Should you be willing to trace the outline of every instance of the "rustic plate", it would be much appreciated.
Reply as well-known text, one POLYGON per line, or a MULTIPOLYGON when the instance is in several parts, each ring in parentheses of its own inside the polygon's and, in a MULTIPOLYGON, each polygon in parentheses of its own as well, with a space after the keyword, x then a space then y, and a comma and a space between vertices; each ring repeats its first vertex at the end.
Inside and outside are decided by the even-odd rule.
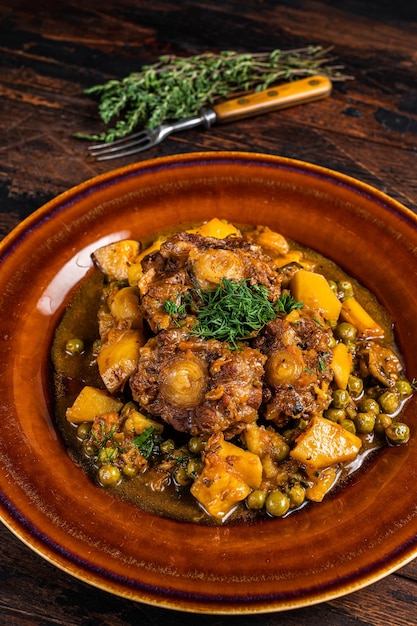
POLYGON ((404 355, 409 379, 417 375, 417 220, 414 214, 377 190, 341 174, 309 164, 271 156, 240 153, 209 153, 170 157, 136 164, 104 174, 60 195, 33 214, 3 241, 0 248, 0 347, 0 455, 1 519, 13 532, 38 553, 68 573, 91 584, 124 597, 177 610, 213 613, 255 613, 306 606, 352 592, 385 576, 417 556, 417 443, 416 398, 409 401, 405 418, 413 433, 408 445, 384 450, 343 490, 327 497, 322 504, 308 507, 284 519, 267 520, 248 526, 201 527, 152 516, 126 503, 114 500, 103 490, 95 487, 70 459, 54 426, 48 395, 48 357, 52 335, 69 293, 90 267, 90 252, 99 245, 128 236, 139 237, 162 226, 219 216, 233 221, 266 224, 332 258, 374 292, 395 320, 399 347, 404 355))

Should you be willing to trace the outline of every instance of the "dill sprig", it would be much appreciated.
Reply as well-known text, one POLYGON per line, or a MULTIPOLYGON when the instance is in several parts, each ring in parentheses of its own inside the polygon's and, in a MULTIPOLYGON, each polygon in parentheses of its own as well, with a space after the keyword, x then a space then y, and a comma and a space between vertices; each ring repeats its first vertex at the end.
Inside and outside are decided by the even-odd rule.
POLYGON ((101 85, 95 85, 85 90, 86 94, 94 96, 99 99, 98 112, 103 122, 108 126, 113 123, 112 127, 97 135, 76 134, 80 138, 108 141, 124 137, 138 127, 153 128, 167 120, 174 120, 196 115, 202 107, 211 105, 236 93, 266 89, 273 84, 319 73, 326 75, 333 80, 345 80, 349 77, 342 74, 342 66, 333 64, 334 59, 329 56, 329 49, 324 49, 320 46, 309 46, 304 48, 289 50, 276 49, 270 52, 254 53, 238 53, 233 51, 211 52, 185 57, 170 55, 160 56, 155 64, 142 66, 140 71, 129 75, 121 80, 111 80, 101 85))
POLYGON ((276 317, 273 303, 268 300, 268 290, 263 285, 251 285, 247 280, 237 281, 223 278, 218 287, 211 291, 196 291, 203 304, 196 311, 197 321, 193 329, 194 333, 205 339, 214 339, 230 343, 233 349, 237 349, 239 340, 245 339, 257 332, 267 323, 276 317))

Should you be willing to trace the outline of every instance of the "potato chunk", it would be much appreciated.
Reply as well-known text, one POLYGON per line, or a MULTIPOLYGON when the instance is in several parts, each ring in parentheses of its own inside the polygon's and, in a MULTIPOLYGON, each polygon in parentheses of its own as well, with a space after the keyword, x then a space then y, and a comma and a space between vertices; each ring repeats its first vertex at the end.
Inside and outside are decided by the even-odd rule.
POLYGON ((327 280, 323 275, 303 269, 299 269, 290 282, 290 290, 293 297, 311 308, 318 310, 322 313, 325 319, 335 321, 338 319, 342 305, 332 290, 327 280))
POLYGON ((260 486, 262 478, 262 465, 258 456, 248 451, 242 449, 229 442, 225 442, 222 434, 218 433, 210 437, 205 453, 205 463, 203 471, 191 487, 191 493, 203 507, 209 515, 221 521, 232 511, 238 502, 244 500, 252 490, 260 486))
POLYGON ((125 239, 121 241, 109 244, 98 249, 92 255, 93 260, 102 272, 107 275, 110 281, 122 281, 128 279, 128 270, 130 265, 135 261, 140 249, 140 245, 137 241, 125 239))
POLYGON ((361 439, 354 434, 346 430, 340 425, 320 416, 315 416, 311 421, 308 427, 298 438, 295 445, 290 454, 291 457, 305 464, 314 468, 321 469, 343 462, 348 462, 355 459, 362 445, 361 439))
POLYGON ((306 489, 306 498, 314 502, 321 502, 330 489, 333 487, 337 477, 337 470, 335 466, 331 466, 321 470, 312 469, 306 472, 312 484, 306 489))
POLYGON ((139 349, 144 343, 144 337, 142 331, 138 330, 124 330, 112 329, 109 333, 107 342, 104 343, 97 357, 97 362, 100 375, 108 391, 112 393, 121 388, 136 369, 139 356, 139 349))
POLYGON ((162 434, 164 427, 164 425, 138 411, 132 406, 124 414, 126 418, 124 425, 124 429, 129 432, 136 434, 141 434, 149 428, 151 428, 157 432, 162 434))
POLYGON ((94 387, 89 386, 85 386, 81 391, 75 400, 72 406, 67 409, 66 414, 66 419, 70 422, 77 424, 85 422, 93 422, 97 416, 113 412, 118 412, 122 406, 122 402, 108 395, 106 392, 94 387))
POLYGON ((205 237, 211 237, 221 239, 223 239, 231 235, 236 236, 240 236, 240 232, 234 225, 227 221, 218 218, 214 218, 209 221, 194 229, 191 229, 186 232, 192 233, 196 233, 201 235, 205 237))

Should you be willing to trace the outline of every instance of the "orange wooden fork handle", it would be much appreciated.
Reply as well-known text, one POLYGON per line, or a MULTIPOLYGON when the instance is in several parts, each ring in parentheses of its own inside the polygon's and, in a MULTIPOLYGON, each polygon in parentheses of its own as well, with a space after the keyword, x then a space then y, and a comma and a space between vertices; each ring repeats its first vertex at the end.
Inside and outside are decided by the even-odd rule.
POLYGON ((218 123, 227 122, 257 115, 295 105, 309 102, 323 98, 331 93, 332 85, 331 81, 325 76, 316 75, 307 78, 295 80, 291 82, 272 87, 260 92, 244 95, 234 99, 227 100, 212 107, 216 114, 218 123))

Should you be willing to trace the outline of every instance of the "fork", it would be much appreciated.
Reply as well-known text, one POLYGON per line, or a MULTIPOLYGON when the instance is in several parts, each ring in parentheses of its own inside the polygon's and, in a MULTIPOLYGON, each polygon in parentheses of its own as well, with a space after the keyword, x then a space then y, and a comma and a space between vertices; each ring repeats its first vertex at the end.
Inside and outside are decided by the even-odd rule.
POLYGON ((253 93, 224 101, 209 108, 202 108, 197 115, 182 120, 164 123, 153 129, 146 129, 115 141, 97 144, 90 146, 88 151, 99 161, 125 157, 147 150, 157 145, 172 133, 187 130, 202 125, 206 130, 216 123, 223 123, 246 118, 295 105, 309 102, 323 98, 331 93, 332 84, 328 76, 316 75, 275 86, 263 91, 253 93))

